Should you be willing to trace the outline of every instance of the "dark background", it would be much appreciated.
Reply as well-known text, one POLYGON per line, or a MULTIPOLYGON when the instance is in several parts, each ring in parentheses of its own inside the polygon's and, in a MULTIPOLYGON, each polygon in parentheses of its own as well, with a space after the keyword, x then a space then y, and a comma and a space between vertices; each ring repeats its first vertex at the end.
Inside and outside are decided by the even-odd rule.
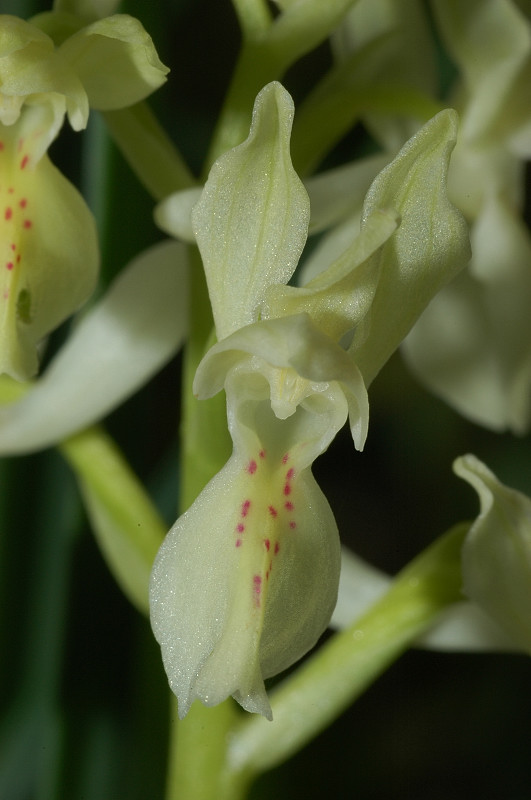
MULTIPOLYGON (((88 528, 71 473, 56 451, 0 462, 0 800, 143 800, 164 797, 167 719, 167 686, 149 624, 133 610, 111 578, 88 528)), ((289 762, 258 781, 251 797, 305 800, 326 796, 420 800, 467 800, 478 797, 525 800, 531 796, 528 731, 531 714, 531 664, 525 656, 432 653, 412 650, 391 667, 344 716, 289 762)), ((416 385, 396 354, 371 388, 371 429, 364 454, 356 453, 346 431, 316 465, 315 472, 335 512, 343 540, 371 562, 393 574, 448 527, 477 513, 477 495, 450 471, 454 457, 472 451, 505 482, 531 495, 530 439, 490 433, 467 423, 416 385)), ((152 100, 152 105, 197 175, 237 54, 239 34, 230 3, 222 0, 131 0, 120 8, 139 17, 156 42, 161 59, 173 69, 168 83, 152 100)), ((103 257, 102 288, 139 248, 162 238, 151 220, 152 201, 132 177, 111 144, 101 144, 101 125, 94 114, 86 137, 63 131, 50 155, 86 191, 100 226, 103 257), (102 188, 79 167, 80 159, 96 141, 110 163, 110 183, 102 188)), ((176 517, 178 477, 177 473, 180 358, 176 358, 153 382, 111 416, 105 424, 148 487, 169 524, 176 517)), ((330 55, 325 45, 287 76, 285 84, 298 100, 327 65, 330 55)), ((35 2, 0 0, 0 11, 26 17, 48 7, 35 2)), ((336 155, 352 158, 364 133, 358 129, 339 146, 336 155)), ((65 332, 54 334, 50 349, 57 348, 65 332)))

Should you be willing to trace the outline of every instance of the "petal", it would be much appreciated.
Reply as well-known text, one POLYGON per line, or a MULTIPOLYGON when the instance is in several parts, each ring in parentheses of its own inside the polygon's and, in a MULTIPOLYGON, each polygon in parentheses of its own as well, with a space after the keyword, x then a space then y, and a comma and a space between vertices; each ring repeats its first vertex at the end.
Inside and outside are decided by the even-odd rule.
POLYGON ((99 262, 97 235, 93 217, 81 196, 44 155, 35 163, 34 140, 31 134, 35 123, 46 118, 47 107, 35 107, 24 113, 19 124, 0 130, 0 166, 3 178, 0 190, 0 373, 5 372, 19 380, 25 380, 34 375, 38 368, 37 345, 43 337, 56 327, 85 301, 93 290, 97 277, 99 262), (26 125, 30 115, 35 118, 32 127, 26 125))
POLYGON ((480 501, 480 513, 467 535, 463 549, 463 576, 465 593, 499 624, 502 628, 517 644, 530 653, 531 648, 531 499, 520 493, 501 484, 490 470, 472 454, 457 459, 454 463, 454 471, 477 490, 480 501))
POLYGON ((367 195, 364 207, 364 220, 378 208, 394 208, 401 216, 401 226, 383 247, 380 266, 381 275, 367 324, 358 325, 350 350, 368 385, 400 343, 434 295, 465 266, 469 258, 469 243, 467 226, 460 212, 449 203, 446 190, 446 177, 450 155, 455 143, 457 128, 457 116, 452 110, 446 110, 435 116, 405 145, 396 158, 377 177, 367 195))
POLYGON ((317 326, 333 339, 338 341, 358 324, 368 312, 374 297, 380 275, 379 268, 379 250, 396 230, 400 221, 396 214, 377 210, 368 217, 359 234, 339 258, 302 288, 286 286, 279 284, 269 287, 266 293, 263 310, 263 317, 274 317, 307 312, 317 326))
POLYGON ((366 390, 360 373, 354 362, 342 348, 315 326, 306 313, 294 316, 260 321, 241 329, 212 347, 199 365, 194 382, 194 392, 201 398, 213 396, 223 387, 227 373, 240 362, 246 361, 245 354, 256 359, 255 369, 267 375, 271 388, 271 403, 276 415, 284 419, 292 414, 303 397, 315 394, 315 403, 320 395, 324 399, 328 391, 332 393, 328 402, 334 410, 335 419, 333 426, 336 433, 344 424, 346 413, 342 396, 347 400, 352 435, 357 449, 362 449, 366 438, 368 425, 368 402, 366 390))
POLYGON ((392 581, 390 577, 369 564, 346 548, 342 548, 341 555, 341 569, 337 602, 329 626, 335 629, 346 628, 360 616, 390 588, 392 581))
POLYGON ((101 301, 84 316, 43 376, 23 399, 13 405, 0 409, 0 453, 20 453, 40 449, 62 440, 106 415, 146 382, 177 352, 187 332, 188 292, 188 263, 184 246, 173 242, 165 242, 151 248, 132 261, 119 275, 101 301))
POLYGON ((272 718, 262 679, 286 669, 313 646, 327 624, 336 600, 339 571, 339 541, 333 515, 308 468, 327 438, 327 418, 301 405, 288 421, 277 420, 270 408, 268 383, 261 374, 235 369, 227 383, 229 421, 235 450, 227 463, 170 531, 155 561, 151 583, 151 618, 155 635, 161 645, 164 662, 172 690, 178 695, 180 717, 185 715, 195 697, 207 705, 217 704, 231 694, 246 709, 272 718))
POLYGON ((481 288, 469 272, 465 271, 438 293, 402 344, 402 351, 408 365, 420 382, 469 419, 494 430, 502 430, 505 416, 504 397, 493 355, 489 330, 489 321, 482 301, 481 288))
POLYGON ((85 127, 88 116, 88 101, 84 90, 77 76, 54 48, 52 39, 33 25, 15 17, 7 15, 0 15, 0 62, 2 74, 0 101, 0 122, 6 125, 10 125, 17 121, 24 101, 29 99, 56 104, 58 95, 64 96, 71 124, 77 130, 85 127))
POLYGON ((485 204, 471 232, 473 255, 469 271, 441 291, 421 317, 404 343, 404 352, 410 366, 424 384, 467 418, 498 431, 509 429, 516 433, 525 433, 529 428, 531 417, 531 324, 529 310, 531 303, 531 238, 521 220, 501 198, 491 197, 485 204))
POLYGON ((192 210, 200 198, 202 191, 201 187, 194 187, 173 193, 156 205, 154 212, 155 223, 161 230, 177 239, 190 243, 195 244, 195 238, 191 218, 192 210))
POLYGON ((101 110, 120 109, 142 100, 163 84, 169 71, 159 59, 151 38, 137 19, 127 15, 115 15, 92 23, 67 39, 59 48, 59 52, 79 77, 88 96, 91 107, 101 110))
POLYGON ((250 134, 245 142, 222 156, 213 166, 201 197, 193 212, 192 223, 204 264, 218 339, 257 319, 264 292, 270 284, 287 282, 293 273, 305 243, 308 228, 309 206, 307 194, 291 163, 289 145, 294 103, 280 84, 272 82, 260 92, 256 100, 250 134))

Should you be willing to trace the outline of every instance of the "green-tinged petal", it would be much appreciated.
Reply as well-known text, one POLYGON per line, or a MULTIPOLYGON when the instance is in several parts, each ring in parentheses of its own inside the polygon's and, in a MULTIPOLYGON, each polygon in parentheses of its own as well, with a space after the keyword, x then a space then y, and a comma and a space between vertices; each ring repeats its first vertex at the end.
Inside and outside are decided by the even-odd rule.
POLYGON ((26 380, 36 373, 38 368, 37 346, 41 339, 78 308, 91 294, 97 278, 99 262, 97 235, 93 217, 79 193, 43 155, 35 164, 34 140, 31 134, 40 118, 46 120, 47 106, 28 108, 17 125, 0 130, 0 170, 2 177, 0 196, 0 372, 5 372, 19 380, 26 380), (30 114, 35 117, 31 126, 25 127, 30 114))
POLYGON ((106 415, 152 377, 180 347, 187 332, 188 318, 188 264, 185 247, 177 243, 165 242, 151 248, 136 258, 121 272, 104 297, 80 322, 41 378, 21 401, 0 409, 0 453, 21 453, 39 449, 60 441, 106 415))
POLYGON ((144 99, 165 82, 168 70, 159 59, 151 38, 137 19, 127 15, 115 15, 92 23, 65 41, 59 48, 60 54, 77 74, 88 96, 91 107, 101 110, 107 110, 123 108, 144 99))
POLYGON ((368 425, 368 401, 365 386, 356 364, 341 347, 315 326, 308 315, 304 314, 262 321, 242 328, 212 347, 199 365, 194 382, 194 392, 201 398, 209 397, 219 392, 229 371, 243 361, 250 361, 257 372, 262 372, 269 382, 271 404, 275 414, 283 420, 295 412, 297 406, 304 398, 314 395, 332 403, 335 433, 341 428, 346 418, 345 398, 348 404, 351 430, 356 448, 362 450, 366 438, 368 425), (333 393, 329 398, 327 392, 333 393))
POLYGON ((472 454, 456 459, 453 470, 477 490, 480 501, 480 513, 467 535, 463 549, 463 576, 465 593, 499 624, 515 642, 527 652, 531 652, 531 500, 519 492, 503 485, 489 469, 472 454))
MULTIPOLYGON (((529 74, 529 61, 531 57, 531 26, 525 16, 511 0, 435 0, 434 5, 438 22, 448 48, 464 76, 469 98, 463 118, 463 134, 467 140, 495 134, 498 128, 502 131, 507 128, 507 120, 512 118, 514 113, 511 107, 514 100, 513 93, 516 83, 523 89, 521 82, 523 72, 529 74)), ((528 82, 527 91, 522 96, 524 113, 529 121, 528 82)), ((517 116, 522 115, 522 110, 516 109, 517 116)))
POLYGON ((213 166, 201 197, 192 215, 193 226, 205 268, 218 339, 222 339, 240 327, 256 321, 265 289, 273 283, 286 283, 294 271, 306 240, 309 217, 309 203, 307 194, 291 163, 289 144, 294 102, 279 83, 271 83, 260 92, 256 100, 250 134, 245 142, 222 156, 213 166))
POLYGON ((194 187, 176 192, 162 200, 155 208, 154 213, 155 222, 161 230, 177 239, 195 244, 195 237, 192 225, 191 214, 202 193, 201 187, 194 187))
POLYGON ((11 125, 17 121, 24 103, 28 101, 32 103, 49 103, 56 107, 61 102, 62 111, 61 116, 48 140, 49 145, 61 124, 66 109, 73 128, 78 130, 86 126, 88 115, 88 102, 85 91, 77 76, 55 49, 52 39, 33 25, 13 16, 0 15, 0 124, 11 125))
POLYGON ((397 214, 377 210, 366 219, 359 234, 341 256, 330 266, 302 288, 291 287, 278 284, 270 287, 266 293, 263 309, 263 317, 282 316, 307 312, 315 324, 337 341, 359 324, 368 311, 373 300, 380 275, 379 266, 380 249, 398 227, 399 221, 397 214))
POLYGON ((404 343, 404 352, 409 363, 422 382, 467 418, 498 431, 509 429, 520 435, 528 430, 531 418, 531 321, 529 311, 531 304, 531 238, 525 226, 511 208, 499 198, 493 196, 485 203, 482 213, 471 230, 472 252, 470 271, 442 290, 421 317, 404 343))
POLYGON ((393 208, 401 215, 401 224, 396 232, 382 248, 380 265, 381 275, 367 324, 358 325, 350 350, 368 385, 400 343, 434 295, 465 266, 469 258, 469 240, 467 226, 461 214, 447 199, 446 180, 449 158, 455 143, 457 131, 457 115, 450 109, 438 114, 417 133, 402 149, 396 158, 377 177, 367 195, 363 214, 365 219, 377 209, 393 208))
POLYGON ((184 716, 195 698, 213 706, 231 695, 246 709, 272 718, 263 680, 287 668, 311 648, 325 629, 336 601, 340 561, 339 541, 333 515, 311 473, 310 464, 332 437, 327 415, 313 411, 313 398, 301 404, 288 420, 277 420, 271 409, 268 383, 260 373, 240 367, 230 374, 226 385, 230 428, 234 443, 233 456, 170 531, 156 559, 152 575, 150 596, 152 625, 161 647, 170 684, 179 701, 179 715, 184 716))

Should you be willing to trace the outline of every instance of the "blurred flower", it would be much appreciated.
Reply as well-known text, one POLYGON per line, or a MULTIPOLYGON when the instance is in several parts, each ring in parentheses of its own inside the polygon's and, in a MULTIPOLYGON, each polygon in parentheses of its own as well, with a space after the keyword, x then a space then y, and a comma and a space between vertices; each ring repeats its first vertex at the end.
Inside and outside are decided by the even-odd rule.
POLYGON ((525 159, 531 155, 531 108, 529 102, 529 82, 531 75, 531 24, 512 0, 474 0, 468 4, 445 0, 435 3, 436 17, 447 47, 461 70, 455 105, 461 112, 462 123, 449 174, 449 195, 471 223, 472 257, 469 268, 435 298, 403 345, 407 361, 422 381, 466 417, 495 430, 528 431, 531 420, 531 325, 528 310, 531 303, 531 236, 521 216, 523 207, 525 159))
MULTIPOLYGON (((99 258, 95 223, 82 197, 50 162, 46 153, 59 131, 66 115, 75 131, 86 127, 89 106, 100 109, 121 108, 141 99, 163 83, 167 71, 159 61, 149 36, 134 18, 119 15, 98 21, 76 32, 56 47, 52 38, 35 25, 6 14, 0 17, 0 372, 24 381, 38 371, 38 342, 89 298, 97 279, 99 258)), ((53 12, 44 19, 49 23, 54 17, 53 12)))
POLYGON ((463 549, 463 577, 465 594, 487 613, 516 644, 527 652, 531 652, 531 499, 519 492, 503 485, 489 469, 474 456, 468 455, 455 460, 454 471, 477 490, 480 501, 480 513, 467 536, 463 549))

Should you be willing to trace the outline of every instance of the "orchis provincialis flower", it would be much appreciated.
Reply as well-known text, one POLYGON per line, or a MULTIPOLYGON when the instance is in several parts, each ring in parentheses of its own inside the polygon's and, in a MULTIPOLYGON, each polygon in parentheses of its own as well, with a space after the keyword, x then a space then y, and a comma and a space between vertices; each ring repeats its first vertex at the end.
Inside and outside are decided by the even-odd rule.
MULTIPOLYGON (((86 127, 89 106, 100 109, 120 108, 140 100, 163 83, 167 71, 159 61, 150 39, 140 23, 122 14, 99 21, 75 31, 75 18, 68 20, 75 32, 56 47, 52 38, 37 26, 9 15, 1 15, 0 25, 0 372, 24 381, 38 371, 38 342, 89 298, 97 279, 99 258, 95 224, 90 211, 77 191, 49 161, 46 151, 59 132, 66 114, 75 131, 86 127)), ((56 15, 52 12, 35 20, 51 30, 56 15)))
POLYGON ((367 433, 368 410, 365 386, 381 368, 438 287, 456 273, 469 257, 464 222, 445 197, 445 174, 457 127, 453 112, 445 112, 431 122, 377 178, 367 196, 360 235, 337 261, 302 289, 286 286, 294 271, 307 234, 309 211, 306 193, 292 166, 288 151, 293 103, 279 83, 266 86, 257 97, 249 139, 216 162, 191 218, 206 272, 218 339, 198 368, 193 391, 204 398, 226 388, 228 421, 234 447, 231 458, 171 529, 154 563, 150 590, 151 617, 171 686, 179 701, 179 715, 184 716, 195 698, 211 706, 232 695, 245 709, 271 715, 263 680, 289 666, 314 645, 328 623, 336 599, 339 570, 339 541, 333 515, 311 474, 311 465, 349 417, 355 446, 361 450, 367 433))

